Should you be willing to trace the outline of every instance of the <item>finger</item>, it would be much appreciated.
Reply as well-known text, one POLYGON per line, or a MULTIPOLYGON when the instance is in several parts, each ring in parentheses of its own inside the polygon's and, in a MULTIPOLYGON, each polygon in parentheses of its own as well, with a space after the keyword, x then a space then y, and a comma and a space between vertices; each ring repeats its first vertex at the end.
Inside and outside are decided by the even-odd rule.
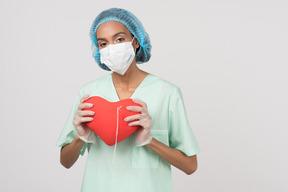
POLYGON ((140 114, 135 115, 129 116, 124 119, 124 121, 132 121, 136 119, 140 119, 142 115, 140 114))
POLYGON ((86 122, 92 121, 94 118, 90 117, 81 117, 80 120, 81 123, 86 122))
POLYGON ((133 98, 133 102, 134 102, 141 105, 143 107, 147 109, 147 104, 143 101, 137 98, 133 98))
POLYGON ((141 112, 141 113, 145 112, 143 108, 144 107, 136 106, 127 106, 126 109, 132 111, 137 112, 141 112))
POLYGON ((80 105, 79 103, 78 109, 81 110, 86 108, 90 108, 94 106, 93 105, 92 103, 81 103, 80 105))
POLYGON ((80 112, 80 116, 84 117, 85 116, 92 116, 96 113, 93 111, 80 111, 79 114, 80 112))
POLYGON ((95 118, 89 117, 83 117, 75 116, 74 120, 73 118, 73 123, 75 126, 79 125, 84 122, 88 122, 93 120, 95 118))
POLYGON ((85 95, 81 98, 80 103, 82 103, 89 98, 89 96, 91 95, 87 94, 85 95))
POLYGON ((140 121, 134 121, 130 123, 129 122, 128 126, 140 126, 140 121))

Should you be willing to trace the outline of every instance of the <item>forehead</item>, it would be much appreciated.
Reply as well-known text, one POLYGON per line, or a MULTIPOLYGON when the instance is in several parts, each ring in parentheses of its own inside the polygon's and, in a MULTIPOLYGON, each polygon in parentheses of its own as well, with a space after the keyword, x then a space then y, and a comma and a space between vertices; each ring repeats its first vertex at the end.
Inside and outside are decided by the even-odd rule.
POLYGON ((130 34, 130 32, 126 27, 125 25, 119 22, 115 21, 109 21, 102 23, 97 29, 96 34, 96 38, 105 38, 110 37, 119 32, 125 32, 126 34, 130 34))

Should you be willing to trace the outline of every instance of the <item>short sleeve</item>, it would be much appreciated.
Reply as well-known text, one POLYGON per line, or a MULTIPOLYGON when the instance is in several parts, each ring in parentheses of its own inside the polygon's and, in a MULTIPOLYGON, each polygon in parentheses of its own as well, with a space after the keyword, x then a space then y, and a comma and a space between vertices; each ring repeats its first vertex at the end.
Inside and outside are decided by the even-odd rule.
MULTIPOLYGON (((80 105, 80 100, 81 98, 79 92, 74 100, 74 103, 71 110, 65 123, 61 133, 56 144, 56 146, 62 147, 72 142, 75 138, 77 134, 77 131, 74 125, 73 124, 73 120, 78 108, 79 103, 80 105)), ((85 142, 80 152, 81 155, 84 155, 87 145, 85 142)))
POLYGON ((173 90, 170 100, 169 109, 169 144, 171 148, 177 149, 181 151, 188 156, 191 156, 199 153, 200 149, 196 139, 190 126, 187 116, 182 94, 180 89, 181 88, 177 87, 173 90))

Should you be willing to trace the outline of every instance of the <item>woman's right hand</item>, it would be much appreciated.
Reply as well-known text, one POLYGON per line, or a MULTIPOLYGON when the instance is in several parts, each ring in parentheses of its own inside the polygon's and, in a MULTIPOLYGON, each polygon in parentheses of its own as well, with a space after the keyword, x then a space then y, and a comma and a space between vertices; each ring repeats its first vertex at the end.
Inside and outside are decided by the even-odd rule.
POLYGON ((73 124, 75 127, 78 133, 80 139, 86 142, 93 143, 95 143, 95 138, 96 140, 95 134, 89 129, 85 123, 85 122, 89 122, 93 120, 93 118, 91 117, 84 117, 86 116, 90 116, 94 115, 95 112, 91 111, 85 111, 87 110, 82 111, 82 109, 89 108, 90 108, 94 105, 90 103, 82 103, 89 98, 89 95, 85 95, 85 96, 81 98, 80 103, 78 107, 78 109, 75 115, 73 120, 73 124))

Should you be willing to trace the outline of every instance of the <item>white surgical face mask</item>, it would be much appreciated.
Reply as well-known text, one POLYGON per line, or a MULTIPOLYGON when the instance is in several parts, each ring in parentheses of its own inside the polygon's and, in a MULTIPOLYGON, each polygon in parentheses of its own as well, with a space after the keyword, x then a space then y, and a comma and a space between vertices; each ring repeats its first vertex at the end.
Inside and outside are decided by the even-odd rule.
POLYGON ((100 57, 101 63, 103 63, 114 72, 118 73, 119 74, 124 75, 127 70, 131 64, 135 56, 134 47, 133 49, 132 43, 135 37, 134 36, 131 42, 125 42, 117 44, 111 44, 104 48, 100 50, 100 57))

